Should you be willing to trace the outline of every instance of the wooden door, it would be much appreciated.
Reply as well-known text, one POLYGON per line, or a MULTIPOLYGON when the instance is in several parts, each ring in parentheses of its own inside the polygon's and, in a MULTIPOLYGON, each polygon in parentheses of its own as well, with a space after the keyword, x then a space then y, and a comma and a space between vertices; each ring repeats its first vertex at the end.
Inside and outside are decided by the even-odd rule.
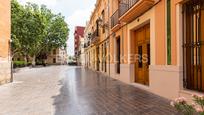
POLYGON ((184 56, 183 61, 184 59, 184 87, 188 89, 199 91, 204 91, 204 45, 204 2, 201 0, 196 1, 192 0, 193 1, 188 1, 188 2, 184 4, 183 9, 184 13, 183 18, 184 26, 183 24, 184 36, 184 40, 183 38, 184 43, 183 46, 184 56))
POLYGON ((136 53, 135 57, 136 56, 135 72, 136 76, 135 74, 135 81, 138 83, 146 85, 149 85, 149 72, 150 56, 150 28, 149 24, 135 31, 136 45, 135 44, 136 48, 136 53))
POLYGON ((105 42, 104 53, 104 67, 105 65, 104 69, 105 67, 105 72, 107 72, 107 44, 105 42))
POLYGON ((120 73, 120 49, 121 51, 120 46, 120 37, 118 37, 117 40, 117 70, 116 70, 119 75, 120 73))
POLYGON ((96 51, 96 62, 97 68, 96 66, 97 70, 98 72, 99 70, 100 63, 99 58, 100 53, 99 50, 100 50, 99 47, 100 46, 97 46, 96 51))
POLYGON ((200 23, 201 26, 201 65, 202 63, 201 68, 201 79, 202 91, 204 91, 204 2, 202 3, 201 18, 201 22, 200 20, 201 24, 200 23))

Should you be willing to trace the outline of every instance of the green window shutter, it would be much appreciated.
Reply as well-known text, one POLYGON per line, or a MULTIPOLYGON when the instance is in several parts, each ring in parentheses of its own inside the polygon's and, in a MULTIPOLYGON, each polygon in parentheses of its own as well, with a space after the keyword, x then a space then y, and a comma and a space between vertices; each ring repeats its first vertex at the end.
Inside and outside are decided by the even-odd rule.
POLYGON ((167 0, 167 64, 170 65, 171 65, 171 0, 167 0))

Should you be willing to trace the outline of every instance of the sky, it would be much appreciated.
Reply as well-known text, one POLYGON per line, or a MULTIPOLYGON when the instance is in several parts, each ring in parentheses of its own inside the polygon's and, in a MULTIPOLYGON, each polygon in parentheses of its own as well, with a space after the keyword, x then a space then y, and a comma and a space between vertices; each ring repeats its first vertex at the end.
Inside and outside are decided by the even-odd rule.
POLYGON ((55 13, 62 13, 63 17, 64 15, 67 23, 68 23, 70 30, 68 44, 68 55, 74 55, 74 32, 75 26, 85 26, 87 20, 88 21, 89 19, 92 11, 93 11, 96 0, 18 0, 21 4, 25 4, 27 2, 35 3, 40 5, 43 4, 45 5, 55 13))

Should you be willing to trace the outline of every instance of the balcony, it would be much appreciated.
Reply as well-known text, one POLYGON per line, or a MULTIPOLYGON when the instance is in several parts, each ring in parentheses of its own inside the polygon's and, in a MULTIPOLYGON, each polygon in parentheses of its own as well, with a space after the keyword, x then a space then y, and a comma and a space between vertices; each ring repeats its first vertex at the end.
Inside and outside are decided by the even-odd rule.
POLYGON ((78 51, 78 56, 82 55, 81 54, 81 50, 78 51))
POLYGON ((120 26, 119 21, 119 10, 116 10, 111 17, 111 30, 114 31, 118 29, 119 29, 120 26))
POLYGON ((99 32, 97 28, 93 33, 91 37, 91 43, 93 43, 93 44, 97 42, 99 39, 99 32))
POLYGON ((121 0, 121 2, 119 4, 119 21, 125 22, 129 22, 133 20, 137 17, 141 15, 141 14, 145 12, 152 7, 153 7, 154 3, 155 5, 155 0, 121 0))
POLYGON ((87 47, 90 46, 90 41, 88 41, 87 46, 87 47))
POLYGON ((88 48, 90 45, 90 41, 86 42, 88 43, 85 43, 83 48, 88 48))
POLYGON ((83 46, 83 48, 87 48, 87 44, 86 42, 83 46))

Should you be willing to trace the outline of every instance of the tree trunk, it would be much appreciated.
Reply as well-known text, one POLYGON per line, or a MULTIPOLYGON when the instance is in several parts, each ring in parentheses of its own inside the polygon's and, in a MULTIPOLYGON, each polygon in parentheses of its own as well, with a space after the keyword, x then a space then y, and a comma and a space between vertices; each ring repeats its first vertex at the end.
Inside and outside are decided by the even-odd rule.
POLYGON ((24 60, 26 64, 27 67, 27 56, 24 56, 24 60))
POLYGON ((35 54, 32 58, 32 66, 35 66, 36 64, 36 58, 35 54))

